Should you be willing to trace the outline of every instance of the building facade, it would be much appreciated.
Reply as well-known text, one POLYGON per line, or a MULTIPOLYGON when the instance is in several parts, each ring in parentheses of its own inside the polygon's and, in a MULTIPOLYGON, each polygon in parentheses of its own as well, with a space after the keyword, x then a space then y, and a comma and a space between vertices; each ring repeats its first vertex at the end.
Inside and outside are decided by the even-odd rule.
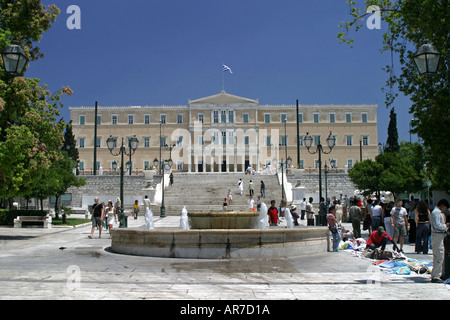
POLYGON ((274 169, 287 158, 292 158, 292 166, 312 170, 318 167, 318 155, 309 153, 303 143, 303 139, 307 133, 314 138, 310 151, 316 150, 316 146, 321 143, 325 151, 328 151, 326 140, 330 133, 334 136, 336 143, 331 153, 322 155, 322 165, 326 164, 334 168, 350 168, 361 159, 374 159, 378 152, 377 119, 377 105, 299 105, 298 110, 296 105, 260 105, 259 101, 232 95, 223 91, 218 94, 194 100, 188 100, 188 105, 170 106, 144 106, 112 107, 98 106, 97 111, 97 125, 95 125, 95 107, 69 107, 74 132, 80 157, 79 168, 81 172, 92 173, 94 166, 94 152, 97 170, 110 171, 121 158, 111 155, 106 143, 109 136, 117 138, 117 152, 123 139, 125 147, 131 137, 136 136, 139 141, 138 147, 131 159, 133 174, 153 167, 154 160, 171 159, 173 163, 172 170, 190 172, 241 172, 250 166, 256 171, 274 169))

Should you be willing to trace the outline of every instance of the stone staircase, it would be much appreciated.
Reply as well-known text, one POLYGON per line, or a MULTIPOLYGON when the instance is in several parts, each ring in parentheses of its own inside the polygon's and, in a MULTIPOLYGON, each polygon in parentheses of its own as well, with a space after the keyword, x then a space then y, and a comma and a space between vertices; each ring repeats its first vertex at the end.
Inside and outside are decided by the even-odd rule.
MULTIPOLYGON (((247 211, 247 202, 249 199, 249 183, 251 179, 255 186, 255 193, 253 197, 255 201, 260 192, 261 179, 264 181, 266 188, 266 197, 261 199, 270 207, 270 200, 275 200, 278 206, 281 199, 281 189, 276 175, 245 175, 241 173, 174 173, 174 185, 165 189, 165 199, 166 215, 179 215, 185 205, 188 211, 222 211, 222 203, 229 190, 232 192, 233 204, 228 206, 228 211, 247 211), (244 184, 243 195, 239 196, 237 184, 241 177, 244 184)), ((154 214, 159 214, 160 210, 159 205, 150 207, 154 214)))

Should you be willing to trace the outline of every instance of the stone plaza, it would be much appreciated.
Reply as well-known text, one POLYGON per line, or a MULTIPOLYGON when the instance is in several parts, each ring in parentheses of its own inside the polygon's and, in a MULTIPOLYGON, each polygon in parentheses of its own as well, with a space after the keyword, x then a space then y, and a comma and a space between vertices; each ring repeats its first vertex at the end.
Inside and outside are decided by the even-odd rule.
MULTIPOLYGON (((1 263, 0 268, 0 299, 5 300, 157 300, 171 300, 178 307, 168 311, 176 314, 190 301, 212 300, 217 301, 251 300, 255 303, 270 305, 270 301, 319 300, 375 300, 379 299, 406 300, 450 299, 450 289, 444 284, 431 284, 429 274, 394 275, 381 272, 372 266, 372 260, 357 257, 344 250, 297 257, 266 259, 191 259, 159 258, 116 254, 110 251, 111 242, 107 231, 103 231, 102 238, 98 240, 98 230, 94 234, 94 239, 89 239, 91 224, 75 227, 55 227, 51 229, 33 228, 0 228, 1 263)), ((179 216, 161 218, 154 216, 155 229, 178 229, 180 223, 179 216)), ((432 255, 415 255, 413 244, 406 243, 404 249, 407 257, 432 260, 432 255)), ((145 220, 142 216, 137 219, 128 218, 128 227, 142 229, 145 220)), ((305 228, 305 222, 301 220, 301 225, 294 228, 305 228)), ((363 231, 363 237, 367 238, 367 231, 363 231)), ((351 224, 345 224, 346 228, 351 228, 351 224)), ((285 227, 285 222, 280 227, 285 227)))

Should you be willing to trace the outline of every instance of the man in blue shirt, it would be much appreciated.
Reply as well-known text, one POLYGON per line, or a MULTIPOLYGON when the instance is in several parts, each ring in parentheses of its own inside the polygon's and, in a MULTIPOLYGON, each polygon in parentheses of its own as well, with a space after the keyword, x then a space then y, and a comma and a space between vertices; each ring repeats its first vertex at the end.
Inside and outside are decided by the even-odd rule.
POLYGON ((430 215, 431 231, 431 238, 433 246, 433 269, 431 275, 431 282, 438 283, 444 282, 440 278, 442 273, 444 257, 444 246, 443 241, 446 235, 448 226, 450 223, 446 223, 446 219, 444 213, 449 207, 449 202, 445 199, 441 199, 437 204, 437 205, 430 215))

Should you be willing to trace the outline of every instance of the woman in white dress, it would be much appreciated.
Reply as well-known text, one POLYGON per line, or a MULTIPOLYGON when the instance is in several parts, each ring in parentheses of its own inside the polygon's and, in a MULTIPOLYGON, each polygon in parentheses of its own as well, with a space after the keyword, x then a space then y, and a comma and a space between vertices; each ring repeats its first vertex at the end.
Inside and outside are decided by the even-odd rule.
POLYGON ((112 200, 108 200, 108 205, 105 211, 106 211, 107 222, 109 230, 110 236, 111 239, 111 232, 110 232, 113 227, 113 222, 114 220, 116 224, 117 222, 117 217, 115 208, 114 208, 112 200))
POLYGON ((342 221, 343 213, 343 207, 340 200, 337 200, 335 206, 335 216, 337 221, 340 222, 342 221))

